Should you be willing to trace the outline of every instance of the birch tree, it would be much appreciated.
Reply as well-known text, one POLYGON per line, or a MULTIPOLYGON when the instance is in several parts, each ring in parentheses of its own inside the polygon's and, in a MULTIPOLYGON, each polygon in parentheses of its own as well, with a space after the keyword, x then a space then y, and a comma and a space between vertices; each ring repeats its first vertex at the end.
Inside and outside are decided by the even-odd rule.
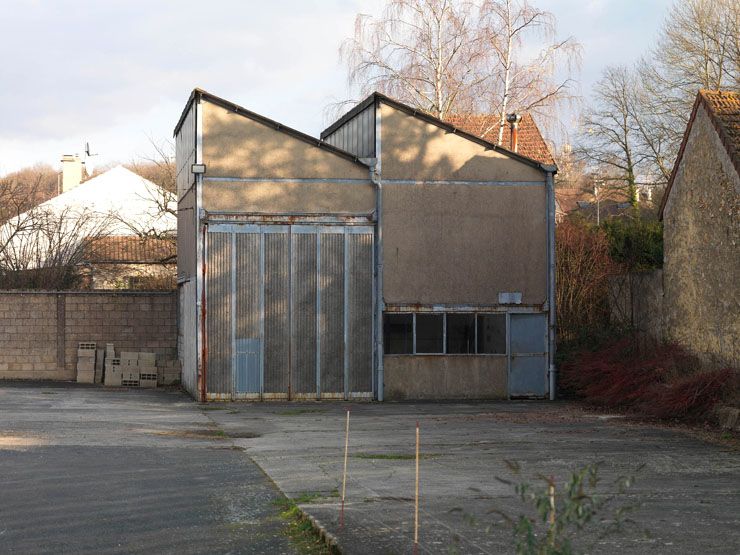
POLYGON ((467 102, 473 97, 474 91, 488 78, 480 70, 484 54, 472 4, 463 4, 450 0, 391 0, 386 5, 380 17, 376 18, 363 14, 357 15, 354 36, 344 42, 340 50, 340 58, 347 64, 349 83, 364 95, 377 90, 439 118, 444 118, 450 111, 467 102))
POLYGON ((483 134, 490 132, 494 125, 498 126, 498 144, 502 143, 507 113, 514 111, 534 112, 549 118, 553 116, 556 109, 563 104, 576 99, 573 75, 580 66, 581 46, 572 36, 558 41, 555 15, 535 7, 524 0, 488 0, 482 3, 480 14, 485 45, 489 50, 490 77, 484 90, 489 112, 498 115, 498 121, 487 128, 483 134), (535 54, 527 56, 524 51, 531 50, 534 45, 537 49, 535 54))
POLYGON ((377 90, 441 119, 450 115, 493 114, 491 126, 482 130, 481 137, 499 126, 498 143, 502 142, 506 111, 533 111, 551 116, 562 102, 575 97, 574 76, 580 61, 580 45, 572 38, 557 41, 554 15, 531 6, 526 0, 481 0, 466 2, 451 0, 390 0, 378 18, 362 14, 356 19, 354 36, 344 42, 340 50, 340 57, 347 67, 349 84, 364 95, 377 90))

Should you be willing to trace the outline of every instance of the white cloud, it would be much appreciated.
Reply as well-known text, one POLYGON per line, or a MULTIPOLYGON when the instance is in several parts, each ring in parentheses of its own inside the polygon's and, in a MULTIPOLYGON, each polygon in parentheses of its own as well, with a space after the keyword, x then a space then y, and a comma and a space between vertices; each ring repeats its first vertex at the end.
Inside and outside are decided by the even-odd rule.
MULTIPOLYGON (((61 154, 82 151, 85 139, 101 154, 95 162, 125 160, 148 150, 148 136, 168 138, 192 87, 198 86, 311 134, 318 134, 324 125, 324 107, 329 100, 347 96, 344 73, 337 60, 340 41, 352 33, 355 13, 379 13, 383 0, 274 0, 270 3, 233 0, 188 0, 99 2, 66 0, 51 1, 5 0, 0 48, 4 54, 0 92, 0 174, 38 161, 56 164, 61 154)), ((582 0, 534 0, 537 5, 556 13, 561 34, 577 36, 585 45, 584 76, 590 82, 604 64, 632 57, 647 45, 660 19, 655 17, 670 0, 654 0, 647 9, 642 1, 591 0, 584 9, 582 0)))

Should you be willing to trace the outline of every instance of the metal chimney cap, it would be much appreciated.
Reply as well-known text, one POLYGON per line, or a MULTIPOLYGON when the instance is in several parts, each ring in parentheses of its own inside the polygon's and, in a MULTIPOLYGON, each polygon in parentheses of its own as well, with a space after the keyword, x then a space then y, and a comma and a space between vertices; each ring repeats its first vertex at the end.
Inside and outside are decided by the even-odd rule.
POLYGON ((520 114, 516 113, 511 113, 507 115, 506 119, 508 123, 513 124, 517 124, 521 121, 522 117, 520 114))

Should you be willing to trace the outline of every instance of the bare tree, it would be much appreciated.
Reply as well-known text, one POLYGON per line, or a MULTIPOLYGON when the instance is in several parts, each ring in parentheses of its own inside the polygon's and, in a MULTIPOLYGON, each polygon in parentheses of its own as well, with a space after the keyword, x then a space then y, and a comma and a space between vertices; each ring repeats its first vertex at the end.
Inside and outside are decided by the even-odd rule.
POLYGON ((685 124, 698 89, 724 89, 737 90, 740 86, 740 61, 738 44, 740 32, 740 4, 733 0, 682 0, 673 5, 661 30, 656 46, 641 66, 644 80, 653 96, 661 102, 670 115, 685 124))
MULTIPOLYGON (((507 110, 535 111, 551 115, 560 102, 574 97, 572 76, 580 60, 580 46, 574 39, 556 40, 555 20, 552 14, 534 8, 525 0, 486 0, 467 2, 451 0, 390 0, 379 19, 363 14, 357 16, 354 36, 343 43, 340 54, 348 69, 349 83, 363 94, 376 90, 394 97, 436 117, 474 113, 495 114, 492 126, 499 126, 498 141, 502 141, 507 110), (561 81, 555 75, 567 75, 561 81)), ((481 135, 491 132, 490 125, 481 135)))
POLYGON ((0 288, 28 288, 61 289, 74 287, 79 277, 79 267, 89 255, 89 251, 98 239, 108 235, 112 222, 110 218, 87 209, 77 210, 69 207, 59 210, 55 210, 38 206, 7 220, 0 228, 0 288))
POLYGON ((594 91, 592 104, 586 111, 578 150, 590 161, 591 170, 603 173, 607 181, 624 190, 635 203, 638 186, 644 185, 658 191, 667 183, 698 89, 740 89, 740 38, 740 4, 731 0, 688 0, 675 3, 671 9, 660 32, 656 47, 632 69, 624 67, 607 68, 594 91))
POLYGON ((170 141, 157 142, 150 139, 153 150, 153 154, 133 161, 126 165, 128 169, 150 182, 155 186, 147 185, 145 194, 142 198, 151 206, 151 220, 144 222, 138 222, 118 217, 133 233, 142 238, 165 239, 174 243, 177 231, 176 223, 169 227, 163 227, 154 223, 160 224, 172 215, 172 221, 176 222, 177 212, 177 203, 175 161, 174 144, 170 141))
POLYGON ((58 194, 58 172, 49 165, 38 164, 30 167, 24 168, 0 178, 0 223, 20 214, 58 194))
POLYGON ((350 85, 357 86, 363 95, 376 89, 442 119, 459 103, 469 100, 474 90, 488 77, 481 72, 483 52, 481 38, 475 24, 472 4, 463 4, 450 0, 390 0, 379 19, 361 13, 356 19, 354 37, 345 41, 340 50, 340 57, 347 64, 350 85))
POLYGON ((580 137, 579 152, 581 156, 590 162, 591 167, 602 173, 601 179, 612 189, 621 189, 634 206, 638 200, 638 175, 646 158, 640 149, 638 126, 634 117, 635 96, 634 91, 634 73, 624 66, 607 67, 601 79, 594 88, 594 98, 592 104, 586 111, 583 122, 583 132, 580 137))
MULTIPOLYGON (((557 40, 555 15, 532 6, 527 0, 486 0, 481 7, 481 20, 485 45, 489 52, 490 76, 482 92, 486 100, 488 112, 498 114, 498 144, 502 143, 507 114, 510 110, 532 112, 550 118, 558 106, 575 99, 573 75, 580 65, 581 46, 573 37, 557 40), (534 55, 526 56, 525 51, 535 45, 540 49, 534 55)), ((484 131, 484 135, 492 130, 492 126, 484 131)))
POLYGON ((643 151, 651 164, 650 172, 656 182, 667 183, 698 89, 727 90, 740 90, 740 4, 735 0, 687 0, 674 3, 660 32, 656 47, 638 63, 635 78, 636 101, 632 109, 643 151))

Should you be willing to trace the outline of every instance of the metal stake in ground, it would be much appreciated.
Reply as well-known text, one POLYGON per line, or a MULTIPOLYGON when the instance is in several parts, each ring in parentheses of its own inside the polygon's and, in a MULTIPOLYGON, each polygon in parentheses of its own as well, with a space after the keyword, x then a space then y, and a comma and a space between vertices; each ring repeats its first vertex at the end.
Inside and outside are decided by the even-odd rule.
POLYGON ((344 525, 344 511, 346 488, 347 467, 348 457, 349 430, 350 422, 350 411, 347 409, 346 420, 345 442, 344 457, 344 464, 342 484, 341 506, 340 515, 340 530, 344 525))
POLYGON ((418 541, 419 519, 419 469, 420 447, 420 434, 419 423, 417 420, 416 425, 416 440, 415 463, 415 498, 414 521, 414 540, 413 551, 414 555, 418 555, 418 541))

